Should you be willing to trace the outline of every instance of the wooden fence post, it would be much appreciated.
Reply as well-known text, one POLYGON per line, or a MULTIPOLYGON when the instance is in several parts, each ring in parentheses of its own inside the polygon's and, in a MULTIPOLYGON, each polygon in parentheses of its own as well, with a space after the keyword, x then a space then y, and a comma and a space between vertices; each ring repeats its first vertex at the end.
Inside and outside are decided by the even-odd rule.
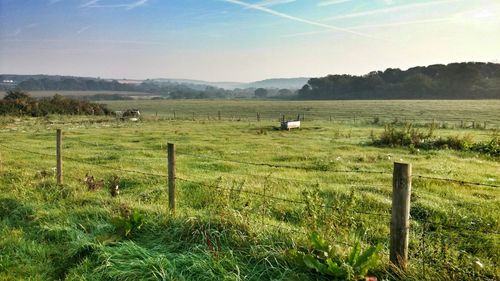
POLYGON ((175 145, 171 143, 168 143, 167 149, 168 161, 168 192, 169 204, 169 208, 172 213, 175 213, 175 180, 176 176, 175 165, 175 145))
POLYGON ((173 111, 173 119, 176 120, 176 113, 177 112, 173 111))
POLYGON ((257 112, 257 121, 260 122, 260 114, 261 113, 257 112))
POLYGON ((57 184, 61 185, 63 184, 63 180, 62 161, 62 130, 57 128, 56 133, 56 172, 57 184))
POLYGON ((221 121, 221 111, 218 111, 218 120, 221 121))
POLYGON ((390 233, 390 259, 391 263, 401 269, 406 269, 408 260, 409 227, 410 202, 411 188, 411 164, 394 162, 393 181, 392 208, 392 215, 390 233))

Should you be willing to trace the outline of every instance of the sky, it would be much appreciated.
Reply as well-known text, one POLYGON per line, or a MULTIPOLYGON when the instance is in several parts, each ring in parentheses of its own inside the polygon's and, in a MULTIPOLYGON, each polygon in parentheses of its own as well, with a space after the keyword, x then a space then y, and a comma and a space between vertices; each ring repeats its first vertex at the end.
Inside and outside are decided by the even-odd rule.
POLYGON ((0 74, 53 74, 122 79, 173 78, 247 82, 270 78, 303 77, 318 77, 330 74, 365 74, 371 71, 443 63, 475 61, 500 63, 500 0, 183 0, 0 0, 0 74))

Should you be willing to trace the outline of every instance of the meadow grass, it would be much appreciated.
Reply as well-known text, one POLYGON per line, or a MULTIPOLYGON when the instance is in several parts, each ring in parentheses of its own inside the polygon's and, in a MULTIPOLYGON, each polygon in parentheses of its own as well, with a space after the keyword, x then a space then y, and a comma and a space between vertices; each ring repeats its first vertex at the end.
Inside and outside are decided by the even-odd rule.
MULTIPOLYGON (((499 278, 499 187, 464 185, 452 182, 413 178, 410 247, 410 267, 403 273, 389 268, 388 255, 393 161, 412 162, 414 174, 499 185, 500 167, 498 158, 472 152, 445 150, 414 151, 405 148, 377 147, 372 145, 370 135, 382 133, 383 125, 365 121, 340 122, 318 119, 304 122, 301 130, 277 131, 277 119, 258 122, 250 119, 255 109, 273 108, 265 102, 250 102, 248 108, 236 101, 222 102, 221 107, 250 116, 246 120, 226 118, 220 121, 201 117, 206 112, 218 112, 213 101, 150 103, 151 108, 164 108, 157 118, 149 108, 141 122, 121 122, 109 117, 51 116, 44 118, 0 118, 0 189, 0 280, 328 280, 328 277, 295 265, 287 255, 287 250, 308 248, 308 234, 316 230, 342 253, 347 253, 355 241, 361 241, 363 248, 378 244, 383 246, 379 264, 368 273, 382 280, 495 280, 499 278), (169 212, 166 179, 166 142, 175 143, 177 152, 177 210, 175 216, 169 212), (115 222, 123 213, 135 209, 144 217, 145 223, 126 237, 119 232, 115 222), (55 128, 63 128, 64 186, 55 184, 55 128), (83 182, 86 173, 106 182, 103 189, 91 192, 83 182), (180 112, 196 111, 201 116, 195 119, 170 120, 170 108, 180 112), (114 174, 120 177, 120 195, 112 198, 106 187, 114 174)), ((455 129, 449 127, 436 129, 436 135, 472 134, 476 140, 489 140, 498 133, 493 129, 455 129)), ((478 105, 476 112, 462 103, 462 118, 470 119, 482 116, 489 120, 499 119, 498 113, 485 113, 478 105)), ((454 106, 430 102, 427 110, 449 117, 454 106)), ((276 111, 298 112, 287 103, 272 103, 280 108, 276 111)), ((139 104, 113 103, 112 107, 143 107, 139 104)), ((388 102, 383 106, 396 109, 404 102, 388 102)), ((325 106, 322 102, 313 102, 314 108, 325 106)), ((356 103, 340 102, 346 106, 356 107, 356 103)))

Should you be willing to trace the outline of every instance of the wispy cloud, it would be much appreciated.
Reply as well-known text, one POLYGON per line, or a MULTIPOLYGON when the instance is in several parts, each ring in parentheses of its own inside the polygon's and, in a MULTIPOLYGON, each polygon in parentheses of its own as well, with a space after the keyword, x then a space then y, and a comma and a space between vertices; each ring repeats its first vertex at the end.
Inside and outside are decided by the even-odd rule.
POLYGON ((25 25, 24 25, 14 29, 13 30, 12 32, 5 34, 11 37, 15 37, 28 30, 37 28, 40 25, 37 23, 30 23, 25 25))
POLYGON ((353 0, 328 0, 326 1, 320 1, 318 4, 318 6, 322 7, 327 6, 339 4, 349 2, 353 0))
POLYGON ((55 4, 61 1, 62 0, 48 0, 48 4, 51 5, 55 4))
POLYGON ((102 4, 102 0, 90 0, 85 3, 79 6, 82 8, 124 8, 127 10, 131 10, 144 5, 149 1, 147 0, 137 0, 133 2, 129 3, 109 4, 102 4))
POLYGON ((85 26, 80 29, 77 31, 76 30, 76 34, 80 34, 86 31, 91 28, 91 25, 87 25, 89 26, 85 26))
POLYGON ((256 3, 253 5, 264 7, 270 7, 272 6, 286 4, 296 2, 296 0, 263 0, 261 1, 256 3))
POLYGON ((252 9, 256 10, 282 18, 297 22, 298 22, 326 29, 339 32, 347 33, 355 35, 362 37, 374 39, 379 39, 369 35, 344 28, 338 27, 331 25, 302 18, 276 11, 269 8, 264 7, 253 4, 250 4, 242 1, 236 0, 223 0, 226 2, 238 5, 243 7, 252 9))
POLYGON ((90 0, 86 2, 83 4, 79 6, 81 7, 89 7, 94 5, 98 3, 100 1, 98 0, 90 0))
POLYGON ((369 16, 374 15, 388 13, 397 12, 399 11, 425 7, 454 2, 463 1, 465 0, 438 0, 440 1, 425 2, 421 3, 417 3, 402 5, 379 9, 371 10, 363 12, 359 12, 341 15, 330 17, 323 20, 332 20, 350 18, 369 16))
POLYGON ((147 0, 139 0, 137 1, 136 1, 130 4, 125 8, 128 10, 130 10, 144 5, 149 1, 147 0))

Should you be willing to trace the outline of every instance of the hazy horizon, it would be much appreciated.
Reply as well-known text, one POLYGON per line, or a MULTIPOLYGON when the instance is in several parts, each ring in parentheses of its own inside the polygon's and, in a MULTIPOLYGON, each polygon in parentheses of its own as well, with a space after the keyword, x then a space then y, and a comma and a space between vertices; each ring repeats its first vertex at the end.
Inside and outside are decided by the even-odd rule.
POLYGON ((347 0, 261 0, 257 1, 221 0, 195 0, 175 1, 145 0, 33 0, 26 1, 0 0, 0 73, 65 75, 140 80, 150 78, 190 79, 217 82, 250 82, 273 78, 317 77, 329 74, 362 74, 391 67, 405 69, 419 65, 443 64, 469 61, 500 62, 500 2, 491 0, 468 1, 464 0, 410 1, 386 0, 363 1, 347 0))

